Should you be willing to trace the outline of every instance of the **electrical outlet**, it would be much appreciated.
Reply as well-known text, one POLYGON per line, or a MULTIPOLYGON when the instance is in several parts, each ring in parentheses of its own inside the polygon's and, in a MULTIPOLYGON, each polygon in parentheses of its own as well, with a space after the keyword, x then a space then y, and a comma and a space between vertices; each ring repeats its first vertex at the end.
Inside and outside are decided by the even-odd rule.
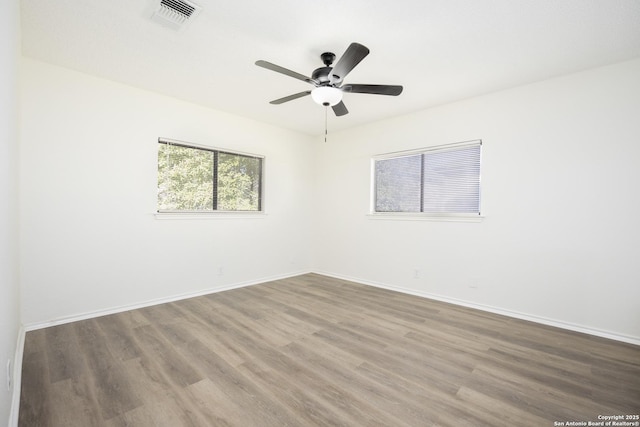
POLYGON ((415 279, 419 279, 420 277, 420 269, 416 269, 418 268, 414 269, 414 274, 413 278, 415 279))
POLYGON ((9 359, 6 366, 7 390, 10 391, 12 386, 12 377, 11 360, 9 359))

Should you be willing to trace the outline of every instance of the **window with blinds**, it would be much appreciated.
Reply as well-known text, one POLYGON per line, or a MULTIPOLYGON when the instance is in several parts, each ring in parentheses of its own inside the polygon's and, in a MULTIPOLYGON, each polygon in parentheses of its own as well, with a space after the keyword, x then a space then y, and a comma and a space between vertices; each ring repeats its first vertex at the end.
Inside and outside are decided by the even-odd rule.
POLYGON ((262 211, 263 157, 259 156, 197 146, 166 139, 159 139, 158 154, 158 212, 219 212, 262 211))
POLYGON ((440 146, 400 153, 394 153, 377 156, 373 159, 373 213, 413 213, 429 215, 480 215, 480 166, 482 141, 478 140, 467 142, 440 146))

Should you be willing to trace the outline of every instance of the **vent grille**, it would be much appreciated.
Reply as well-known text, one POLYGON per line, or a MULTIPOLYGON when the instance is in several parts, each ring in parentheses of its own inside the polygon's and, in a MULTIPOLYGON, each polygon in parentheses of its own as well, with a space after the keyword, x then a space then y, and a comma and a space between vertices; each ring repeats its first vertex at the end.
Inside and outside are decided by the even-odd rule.
POLYGON ((175 0, 161 0, 161 9, 169 11, 167 12, 172 12, 183 15, 186 20, 192 15, 195 10, 195 7, 183 1, 175 0))
POLYGON ((151 18, 154 21, 176 30, 182 29, 186 23, 196 16, 200 12, 200 7, 193 3, 188 2, 184 0, 160 0, 151 18))

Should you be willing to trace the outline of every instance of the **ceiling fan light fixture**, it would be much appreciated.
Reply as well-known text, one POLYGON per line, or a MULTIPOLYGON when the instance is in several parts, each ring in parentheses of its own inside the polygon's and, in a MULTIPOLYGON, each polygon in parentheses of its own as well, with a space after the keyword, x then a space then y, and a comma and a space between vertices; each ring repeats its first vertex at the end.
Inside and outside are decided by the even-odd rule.
MULTIPOLYGON (((315 69, 312 73, 310 78, 302 74, 263 60, 256 61, 255 65, 305 82, 314 86, 314 89, 298 93, 274 100, 269 103, 277 105, 310 95, 315 103, 327 107, 331 106, 333 111, 337 117, 343 116, 350 113, 342 100, 343 92, 397 96, 402 92, 403 87, 398 85, 354 84, 341 85, 343 80, 355 66, 359 64, 369 53, 369 49, 359 43, 353 42, 349 46, 335 66, 331 66, 335 58, 335 54, 328 52, 322 53, 321 58, 325 66, 315 69)), ((325 115, 329 109, 325 108, 325 115)))
POLYGON ((317 87, 311 91, 311 97, 317 104, 327 106, 334 106, 341 102, 343 94, 341 90, 334 87, 328 86, 321 86, 317 87))

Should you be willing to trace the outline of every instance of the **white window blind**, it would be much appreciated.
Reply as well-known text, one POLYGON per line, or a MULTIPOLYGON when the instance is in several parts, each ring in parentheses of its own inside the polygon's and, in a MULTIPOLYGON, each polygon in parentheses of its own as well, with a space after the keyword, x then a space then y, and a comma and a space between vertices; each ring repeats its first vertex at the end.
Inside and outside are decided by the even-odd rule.
POLYGON ((374 213, 396 213, 457 214, 480 215, 480 175, 481 141, 454 144, 413 151, 409 153, 400 153, 377 156, 374 160, 374 213))

